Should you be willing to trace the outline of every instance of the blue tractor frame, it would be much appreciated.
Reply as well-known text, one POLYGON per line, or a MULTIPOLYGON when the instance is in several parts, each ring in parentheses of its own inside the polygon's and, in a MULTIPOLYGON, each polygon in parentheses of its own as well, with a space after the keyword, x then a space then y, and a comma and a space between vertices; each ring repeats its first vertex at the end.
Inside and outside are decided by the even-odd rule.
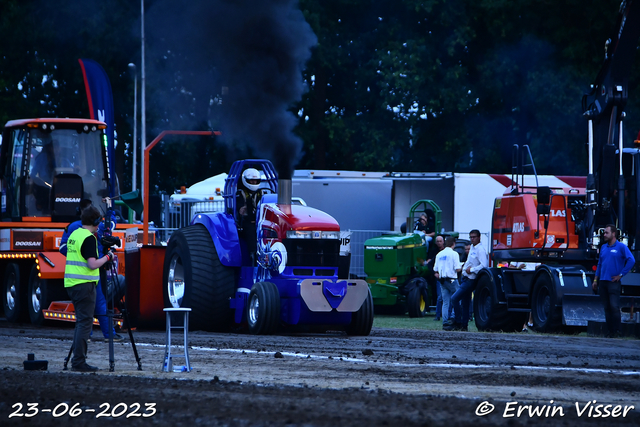
POLYGON ((190 306, 193 310, 191 323, 195 329, 224 330, 228 324, 247 325, 251 333, 274 333, 281 325, 296 326, 311 326, 313 330, 344 329, 353 335, 368 335, 373 321, 373 305, 368 285, 362 280, 341 280, 338 276, 339 228, 336 221, 325 213, 308 207, 277 204, 278 176, 271 162, 263 159, 238 160, 232 165, 224 187, 225 212, 196 214, 190 226, 175 233, 168 245, 164 272, 165 306, 190 306), (263 195, 257 207, 257 252, 253 255, 239 232, 239 221, 236 205, 236 197, 243 171, 253 167, 263 174, 261 189, 263 195), (289 231, 285 222, 297 216, 301 218, 314 218, 315 224, 326 223, 338 231, 315 230, 306 244, 318 245, 323 255, 314 257, 297 256, 301 248, 291 251, 291 239, 287 243, 292 256, 287 265, 288 251, 284 243, 289 231), (336 260, 326 265, 322 263, 330 258, 336 260), (211 260, 211 266, 206 265, 207 258, 211 260), (270 214, 276 221, 268 221, 270 214), (313 258, 317 263, 307 262, 313 258))

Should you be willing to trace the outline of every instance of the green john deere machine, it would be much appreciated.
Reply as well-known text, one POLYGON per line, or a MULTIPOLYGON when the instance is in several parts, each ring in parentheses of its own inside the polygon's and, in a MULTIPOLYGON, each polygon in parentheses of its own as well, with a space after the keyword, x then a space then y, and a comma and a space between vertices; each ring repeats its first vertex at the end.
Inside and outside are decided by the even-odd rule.
MULTIPOLYGON (((426 278, 432 271, 425 263, 427 255, 426 235, 422 232, 413 230, 413 226, 422 213, 426 213, 430 223, 435 224, 434 230, 441 230, 441 219, 442 211, 436 203, 430 200, 420 200, 411 207, 406 226, 406 233, 402 232, 398 234, 385 234, 365 241, 364 258, 364 269, 367 276, 366 280, 371 290, 375 308, 390 312, 408 312, 410 317, 423 317, 429 310, 429 290, 426 278)), ((437 234, 457 237, 459 233, 449 232, 437 234)), ((432 239, 431 245, 436 245, 432 239)))

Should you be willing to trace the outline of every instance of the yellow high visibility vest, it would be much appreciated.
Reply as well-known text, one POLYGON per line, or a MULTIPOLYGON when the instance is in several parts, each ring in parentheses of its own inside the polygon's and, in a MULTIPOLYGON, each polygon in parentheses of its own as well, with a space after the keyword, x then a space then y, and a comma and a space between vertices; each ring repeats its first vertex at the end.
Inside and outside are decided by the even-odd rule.
MULTIPOLYGON (((64 287, 71 287, 82 283, 93 282, 97 285, 99 278, 99 269, 90 269, 88 265, 87 260, 82 257, 81 250, 82 245, 86 239, 93 235, 90 231, 81 227, 73 232, 69 237, 67 245, 67 259, 65 268, 64 287)), ((99 258, 96 246, 96 259, 99 258)))

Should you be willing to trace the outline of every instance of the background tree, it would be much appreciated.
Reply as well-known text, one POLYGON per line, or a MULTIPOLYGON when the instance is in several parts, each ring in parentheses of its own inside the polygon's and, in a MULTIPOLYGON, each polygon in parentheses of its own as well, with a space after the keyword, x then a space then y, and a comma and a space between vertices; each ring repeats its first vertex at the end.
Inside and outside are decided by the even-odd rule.
MULTIPOLYGON (((530 144, 540 174, 586 174, 586 123, 581 116, 580 100, 602 64, 604 42, 614 27, 620 0, 548 2, 528 0, 405 0, 393 3, 380 0, 300 0, 299 6, 318 39, 301 79, 307 91, 289 110, 298 118, 296 131, 304 145, 297 168, 414 171, 509 172, 513 144, 530 144)), ((116 112, 117 169, 123 191, 130 189, 133 112, 133 80, 126 67, 132 61, 140 67, 140 4, 124 0, 100 1, 3 0, 0 4, 0 39, 4 41, 0 58, 0 120, 39 116, 88 117, 86 95, 77 58, 92 58, 104 67, 111 80, 116 112)), ((232 40, 224 38, 222 11, 203 0, 183 3, 166 0, 147 0, 147 143, 163 129, 217 129, 229 136, 229 123, 222 110, 228 98, 221 72, 225 65, 219 54, 232 40)), ((232 137, 226 141, 172 137, 152 152, 152 191, 169 191, 227 170, 233 160, 265 153, 248 137, 232 137)), ((637 97, 640 69, 636 64, 630 80, 625 142, 630 145, 640 127, 640 101, 637 97)), ((261 115, 247 102, 244 114, 261 115)), ((242 22, 248 33, 260 23, 242 22)), ((241 0, 249 6, 253 0, 241 0)))

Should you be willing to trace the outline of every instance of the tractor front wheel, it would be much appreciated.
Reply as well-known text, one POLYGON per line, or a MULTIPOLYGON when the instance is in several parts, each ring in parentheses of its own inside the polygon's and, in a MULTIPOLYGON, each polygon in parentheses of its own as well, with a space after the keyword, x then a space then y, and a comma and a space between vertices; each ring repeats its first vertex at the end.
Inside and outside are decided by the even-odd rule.
POLYGON ((280 322, 280 301, 279 292, 275 284, 268 282, 256 282, 253 286, 250 292, 248 300, 248 306, 246 310, 246 318, 250 334, 261 335, 272 334, 276 332, 280 322))
POLYGON ((346 329, 347 334, 349 335, 368 336, 372 328, 374 315, 374 308, 372 295, 370 289, 367 296, 360 309, 353 313, 351 322, 346 329))
POLYGON ((414 282, 414 287, 408 292, 407 299, 408 313, 410 318, 424 317, 429 310, 429 306, 425 297, 427 286, 425 279, 418 278, 411 281, 414 282))

